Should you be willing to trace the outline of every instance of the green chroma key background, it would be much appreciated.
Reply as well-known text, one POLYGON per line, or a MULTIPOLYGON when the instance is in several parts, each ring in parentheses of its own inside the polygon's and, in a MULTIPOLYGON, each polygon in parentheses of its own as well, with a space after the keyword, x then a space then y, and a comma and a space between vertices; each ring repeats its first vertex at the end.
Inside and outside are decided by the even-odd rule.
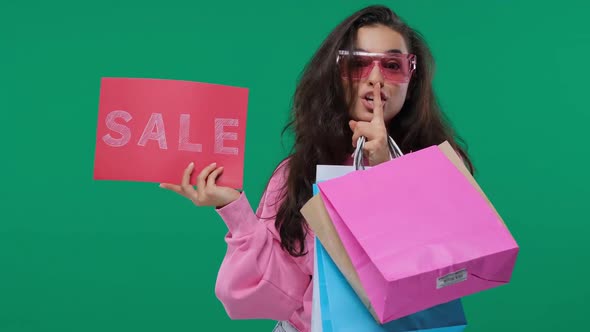
MULTIPOLYGON (((37 331, 271 331, 273 321, 231 321, 214 295, 215 278, 226 247, 223 238, 227 229, 212 208, 195 208, 188 200, 159 188, 156 184, 93 181, 92 176, 100 78, 106 76, 180 79, 246 87, 250 89, 245 168, 245 190, 255 208, 270 173, 291 146, 292 136, 280 137, 299 73, 326 35, 343 18, 372 1, 279 1, 273 2, 167 1, 63 1, 3 2, 0 6, 2 131, 0 223, 0 331, 22 332, 37 331)), ((466 139, 477 170, 477 179, 509 226, 522 249, 511 284, 468 297, 464 300, 470 331, 555 331, 586 326, 589 266, 588 167, 588 78, 590 74, 590 29, 585 22, 589 7, 584 1, 384 1, 427 37, 437 61, 436 86, 441 104, 462 137, 466 139)))

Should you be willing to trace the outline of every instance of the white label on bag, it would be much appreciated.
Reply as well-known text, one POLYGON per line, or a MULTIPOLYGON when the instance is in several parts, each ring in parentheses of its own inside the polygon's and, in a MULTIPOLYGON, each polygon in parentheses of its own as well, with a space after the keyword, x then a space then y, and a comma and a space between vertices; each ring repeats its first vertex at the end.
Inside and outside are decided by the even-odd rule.
POLYGON ((437 289, 439 289, 458 283, 462 282, 467 280, 467 276, 468 274, 466 269, 462 269, 462 270, 448 274, 437 279, 437 289))

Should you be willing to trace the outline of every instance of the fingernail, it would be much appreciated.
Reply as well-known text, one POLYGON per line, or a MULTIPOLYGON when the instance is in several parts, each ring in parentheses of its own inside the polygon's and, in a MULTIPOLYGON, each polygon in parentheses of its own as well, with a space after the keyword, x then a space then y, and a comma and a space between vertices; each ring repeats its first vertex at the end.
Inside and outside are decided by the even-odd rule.
POLYGON ((194 162, 192 162, 187 166, 189 167, 193 167, 194 166, 194 162))
POLYGON ((213 163, 209 166, 216 166, 217 165, 215 161, 214 163, 213 163))

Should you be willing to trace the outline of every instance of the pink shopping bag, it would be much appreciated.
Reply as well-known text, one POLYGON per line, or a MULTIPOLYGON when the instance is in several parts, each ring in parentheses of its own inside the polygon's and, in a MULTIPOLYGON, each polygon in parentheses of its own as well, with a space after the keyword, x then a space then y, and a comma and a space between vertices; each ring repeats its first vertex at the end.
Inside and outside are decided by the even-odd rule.
POLYGON ((320 195, 332 222, 356 272, 370 303, 370 310, 384 323, 478 292, 505 284, 510 281, 519 248, 503 221, 474 179, 451 160, 457 157, 450 154, 445 144, 427 148, 392 160, 366 170, 353 172, 337 178, 319 183, 320 195))

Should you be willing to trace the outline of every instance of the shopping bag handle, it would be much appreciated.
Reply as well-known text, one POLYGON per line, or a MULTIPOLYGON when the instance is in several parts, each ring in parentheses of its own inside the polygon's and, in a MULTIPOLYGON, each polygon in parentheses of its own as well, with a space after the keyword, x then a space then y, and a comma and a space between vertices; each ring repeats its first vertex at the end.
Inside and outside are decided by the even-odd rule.
MULTIPOLYGON (((362 136, 358 138, 356 148, 353 155, 353 165, 355 166, 355 170, 365 170, 364 166, 362 162, 363 158, 363 154, 362 152, 364 144, 366 141, 366 137, 362 136)), ((401 150, 391 136, 388 136, 388 143, 389 149, 393 158, 401 157, 403 154, 401 150)))

